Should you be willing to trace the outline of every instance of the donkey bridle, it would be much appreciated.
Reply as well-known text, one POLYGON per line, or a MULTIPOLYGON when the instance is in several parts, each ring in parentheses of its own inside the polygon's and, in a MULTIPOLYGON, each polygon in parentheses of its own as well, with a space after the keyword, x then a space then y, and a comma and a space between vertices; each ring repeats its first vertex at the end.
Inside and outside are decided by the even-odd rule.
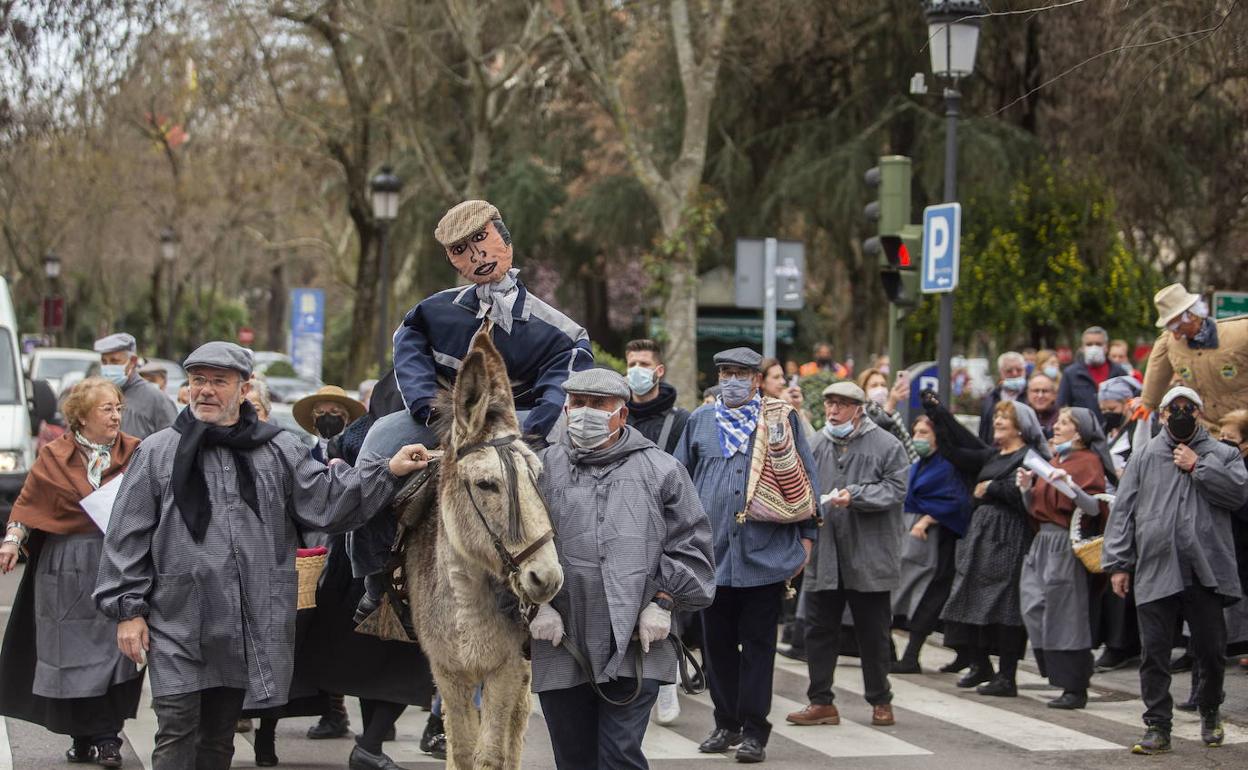
MULTIPOLYGON (((456 456, 461 457, 483 449, 494 448, 508 477, 509 489, 509 532, 515 540, 523 536, 523 528, 519 501, 518 482, 513 450, 507 448, 521 437, 517 434, 510 434, 492 440, 471 444, 457 450, 456 456)), ((489 524, 475 498, 471 485, 467 479, 462 479, 465 491, 479 520, 491 538, 492 544, 509 576, 519 575, 521 565, 555 537, 554 530, 548 530, 519 553, 514 555, 508 550, 502 539, 489 524)))

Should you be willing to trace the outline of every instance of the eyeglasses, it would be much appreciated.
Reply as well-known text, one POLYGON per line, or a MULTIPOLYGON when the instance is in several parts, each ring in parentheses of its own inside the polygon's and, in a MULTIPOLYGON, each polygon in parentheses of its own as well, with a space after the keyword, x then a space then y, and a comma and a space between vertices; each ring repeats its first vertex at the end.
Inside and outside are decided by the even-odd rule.
POLYGON ((1028 391, 1029 394, 1050 394, 1055 393, 1055 389, 1051 388, 1029 388, 1028 391))
POLYGON ((100 413, 107 416, 117 415, 118 416, 122 416, 126 410, 124 405, 111 406, 109 405, 101 405, 95 408, 100 413))
POLYGON ((219 389, 227 389, 231 387, 235 384, 236 380, 226 376, 208 377, 200 375, 192 375, 188 381, 191 388, 199 389, 211 385, 214 390, 219 389))

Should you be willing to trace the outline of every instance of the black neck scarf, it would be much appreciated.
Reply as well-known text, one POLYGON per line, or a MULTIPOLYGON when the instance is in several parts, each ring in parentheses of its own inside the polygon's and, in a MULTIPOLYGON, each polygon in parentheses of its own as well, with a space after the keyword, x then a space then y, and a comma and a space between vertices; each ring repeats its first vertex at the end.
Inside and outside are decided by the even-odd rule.
POLYGON ((281 432, 281 427, 260 421, 251 403, 243 398, 238 422, 230 426, 219 426, 196 419, 189 406, 181 412, 172 426, 181 435, 176 452, 171 480, 175 502, 194 541, 203 542, 213 513, 207 485, 203 475, 202 448, 220 446, 231 450, 238 476, 240 494, 248 506, 260 518, 259 504, 255 484, 255 472, 248 451, 258 448, 271 440, 281 432))

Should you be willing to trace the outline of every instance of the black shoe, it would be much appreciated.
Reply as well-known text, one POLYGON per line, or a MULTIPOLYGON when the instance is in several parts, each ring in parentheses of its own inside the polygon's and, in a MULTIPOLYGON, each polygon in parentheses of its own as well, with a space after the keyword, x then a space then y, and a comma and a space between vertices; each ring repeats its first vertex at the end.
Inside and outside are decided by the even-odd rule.
POLYGON ((374 754, 364 749, 357 744, 349 755, 348 766, 349 770, 405 770, 397 764, 389 757, 383 753, 374 754))
POLYGON ((352 736, 349 720, 343 715, 335 713, 322 716, 317 723, 308 729, 306 737, 313 740, 324 739, 332 739, 348 737, 352 736))
POLYGON ((939 673, 959 673, 968 668, 972 664, 960 652, 954 660, 938 669, 939 673))
POLYGON ((1175 708, 1187 712, 1195 712, 1199 710, 1199 705, 1196 699, 1196 695, 1193 693, 1186 701, 1179 703, 1175 703, 1175 708))
POLYGON ((895 674, 921 674, 922 670, 917 659, 913 660, 904 657, 892 663, 890 673, 895 674))
POLYGON ((276 766, 279 761, 275 751, 275 732, 258 728, 255 733, 253 746, 256 766, 269 767, 276 766))
POLYGON ((1139 661, 1138 656, 1133 656, 1112 648, 1107 647, 1104 651, 1097 659, 1094 664, 1095 672, 1102 673, 1121 669, 1139 661))
POLYGON ((743 735, 739 732, 732 732, 723 728, 716 728, 711 734, 699 747, 699 753, 723 753, 731 750, 742 744, 743 735))
POLYGON ((443 735, 445 731, 443 720, 440 716, 434 714, 430 714, 420 740, 419 746, 421 751, 426 753, 430 753, 436 738, 443 735))
POLYGON ((981 685, 975 689, 980 695, 1000 697, 1017 697, 1017 687, 1014 680, 998 674, 987 684, 981 685))
POLYGON ((789 659, 803 662, 807 662, 808 658, 805 647, 796 647, 790 646, 777 649, 778 654, 789 659))
POLYGON ((1170 665, 1170 669, 1171 673, 1177 673, 1190 671, 1193 667, 1193 657, 1189 654, 1185 653, 1172 661, 1170 665))
POLYGON ((1216 708, 1205 712, 1201 716, 1201 739, 1207 747, 1220 747, 1224 739, 1224 731, 1220 716, 1219 710, 1216 708))
POLYGON ((428 752, 434 758, 443 760, 447 760, 447 739, 445 734, 439 734, 434 737, 428 752))
POLYGON ((109 768, 121 768, 123 763, 121 752, 121 740, 107 740, 99 743, 94 746, 96 759, 95 760, 99 766, 109 768))
POLYGON ((395 725, 391 725, 383 738, 383 742, 394 742, 397 737, 397 731, 395 725))
POLYGON ((357 625, 361 623, 379 607, 380 603, 380 599, 374 599, 365 593, 361 598, 353 615, 353 622, 357 625))
POLYGON ((1073 710, 1086 708, 1087 702, 1087 695, 1086 691, 1079 692, 1071 691, 1064 691, 1062 695, 1055 699, 1048 701, 1046 705, 1050 708, 1066 710, 1073 710))
POLYGON ((91 763, 95 762, 97 750, 95 746, 88 744, 80 744, 76 743, 67 750, 65 755, 68 763, 91 763))
POLYGON ((981 667, 981 664, 971 664, 966 674, 957 681, 956 686, 960 688, 967 689, 992 681, 995 674, 990 664, 981 667))
POLYGON ((748 737, 743 740, 735 755, 736 762, 745 763, 762 763, 765 759, 765 747, 763 743, 756 738, 748 737))
POLYGON ((1147 727, 1145 735, 1135 743, 1131 753, 1149 755, 1169 752, 1171 749, 1170 730, 1151 725, 1147 727))

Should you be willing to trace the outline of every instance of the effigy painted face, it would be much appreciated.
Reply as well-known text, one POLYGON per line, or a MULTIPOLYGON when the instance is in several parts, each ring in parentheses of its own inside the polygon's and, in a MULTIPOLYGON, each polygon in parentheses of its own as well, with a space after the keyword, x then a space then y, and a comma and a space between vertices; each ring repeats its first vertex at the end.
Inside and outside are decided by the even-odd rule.
POLYGON ((492 220, 487 222, 484 226, 464 239, 446 247, 447 257, 462 277, 476 284, 485 284, 500 280, 512 266, 513 258, 512 246, 506 242, 492 220))

